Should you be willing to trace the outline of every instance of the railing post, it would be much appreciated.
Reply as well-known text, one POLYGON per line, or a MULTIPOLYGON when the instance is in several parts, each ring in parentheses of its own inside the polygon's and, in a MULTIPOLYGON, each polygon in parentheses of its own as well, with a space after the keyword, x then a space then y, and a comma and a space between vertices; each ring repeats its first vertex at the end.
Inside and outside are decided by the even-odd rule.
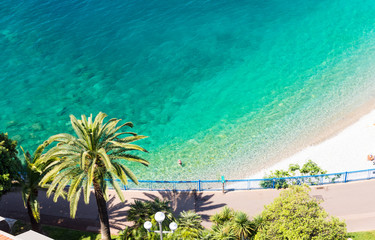
POLYGON ((222 188, 222 192, 225 193, 225 180, 224 176, 221 176, 222 188))
POLYGON ((201 191, 201 180, 198 180, 198 191, 201 191))
POLYGON ((347 182, 347 178, 348 172, 345 172, 344 183, 346 183, 347 182))
POLYGON ((152 183, 151 181, 149 185, 150 191, 152 191, 152 183))

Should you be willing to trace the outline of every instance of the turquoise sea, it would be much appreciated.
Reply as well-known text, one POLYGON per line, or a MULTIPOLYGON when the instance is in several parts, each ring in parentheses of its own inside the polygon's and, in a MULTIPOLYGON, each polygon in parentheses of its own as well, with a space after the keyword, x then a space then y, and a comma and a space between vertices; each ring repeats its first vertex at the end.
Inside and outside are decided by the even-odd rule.
POLYGON ((290 146, 302 146, 329 126, 334 125, 375 96, 375 0, 297 0, 293 1, 269 0, 190 0, 128 0, 124 1, 82 0, 78 1, 58 0, 1 0, 0 5, 0 131, 7 132, 25 148, 31 151, 50 136, 62 132, 73 133, 69 126, 69 114, 77 115, 104 112, 110 116, 135 123, 134 131, 150 137, 137 143, 147 148, 151 153, 141 155, 152 163, 147 169, 141 165, 130 165, 140 179, 216 179, 222 175, 233 177, 244 177, 290 146), (177 166, 178 159, 182 160, 184 167, 177 166))

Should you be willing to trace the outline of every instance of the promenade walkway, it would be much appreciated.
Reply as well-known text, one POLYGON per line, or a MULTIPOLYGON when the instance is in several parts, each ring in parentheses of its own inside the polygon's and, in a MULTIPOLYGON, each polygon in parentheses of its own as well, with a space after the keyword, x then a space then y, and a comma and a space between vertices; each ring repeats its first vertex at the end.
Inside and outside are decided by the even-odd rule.
MULTIPOLYGON (((194 210, 203 217, 205 227, 210 227, 209 217, 215 213, 219 212, 222 207, 226 206, 246 212, 251 217, 261 213, 264 208, 264 206, 272 202, 274 198, 278 196, 282 190, 269 190, 232 191, 224 193, 220 192, 187 192, 151 191, 147 192, 133 191, 124 191, 126 200, 123 204, 115 196, 114 192, 111 192, 108 204, 111 226, 114 232, 121 230, 127 225, 132 225, 127 221, 126 212, 129 208, 129 204, 136 200, 149 200, 156 197, 169 199, 176 214, 184 210, 194 210)), ((312 187, 311 196, 323 200, 322 205, 326 210, 330 214, 346 221, 349 232, 360 231, 375 230, 375 180, 367 180, 363 181, 312 187)), ((41 215, 42 223, 52 225, 90 231, 99 231, 99 226, 98 215, 94 196, 92 195, 90 199, 90 204, 86 205, 81 201, 78 208, 76 219, 69 219, 69 203, 61 199, 56 203, 46 197, 42 190, 39 197, 41 208, 41 215)), ((0 216, 25 220, 29 220, 19 192, 12 192, 2 197, 0 204, 0 216)))

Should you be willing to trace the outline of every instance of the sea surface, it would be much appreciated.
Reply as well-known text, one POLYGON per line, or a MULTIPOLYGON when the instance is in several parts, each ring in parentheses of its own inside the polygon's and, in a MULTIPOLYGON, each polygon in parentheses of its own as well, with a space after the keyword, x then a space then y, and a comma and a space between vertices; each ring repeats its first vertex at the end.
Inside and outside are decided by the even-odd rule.
POLYGON ((292 1, 278 0, 194 0, 190 1, 172 0, 128 0, 124 1, 82 0, 78 1, 58 0, 1 0, 0 5, 0 131, 6 132, 27 150, 32 151, 50 136, 62 132, 72 133, 68 115, 96 114, 102 110, 111 118, 119 118, 135 123, 133 131, 150 137, 137 143, 151 152, 141 155, 152 163, 148 168, 135 164, 129 165, 140 179, 172 180, 218 179, 221 175, 233 178, 244 177, 290 147, 305 145, 326 128, 335 124, 367 102, 375 94, 375 0, 296 0, 292 1), (177 164, 178 158, 184 163, 182 167, 177 164))

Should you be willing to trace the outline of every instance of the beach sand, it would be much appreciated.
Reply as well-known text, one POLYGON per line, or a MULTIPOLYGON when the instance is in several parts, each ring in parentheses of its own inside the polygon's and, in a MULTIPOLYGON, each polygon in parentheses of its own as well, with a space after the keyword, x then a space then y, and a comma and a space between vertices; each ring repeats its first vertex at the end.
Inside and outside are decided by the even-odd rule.
POLYGON ((286 158, 249 176, 248 178, 262 178, 271 171, 279 169, 287 170, 290 164, 298 163, 301 166, 309 160, 311 160, 318 164, 322 169, 326 170, 330 173, 361 170, 375 168, 375 166, 366 158, 370 154, 375 155, 375 109, 372 104, 369 104, 365 107, 360 109, 340 125, 327 129, 326 138, 320 139, 316 144, 309 146, 286 158), (361 114, 365 113, 369 106, 371 106, 373 110, 358 119, 361 114))

